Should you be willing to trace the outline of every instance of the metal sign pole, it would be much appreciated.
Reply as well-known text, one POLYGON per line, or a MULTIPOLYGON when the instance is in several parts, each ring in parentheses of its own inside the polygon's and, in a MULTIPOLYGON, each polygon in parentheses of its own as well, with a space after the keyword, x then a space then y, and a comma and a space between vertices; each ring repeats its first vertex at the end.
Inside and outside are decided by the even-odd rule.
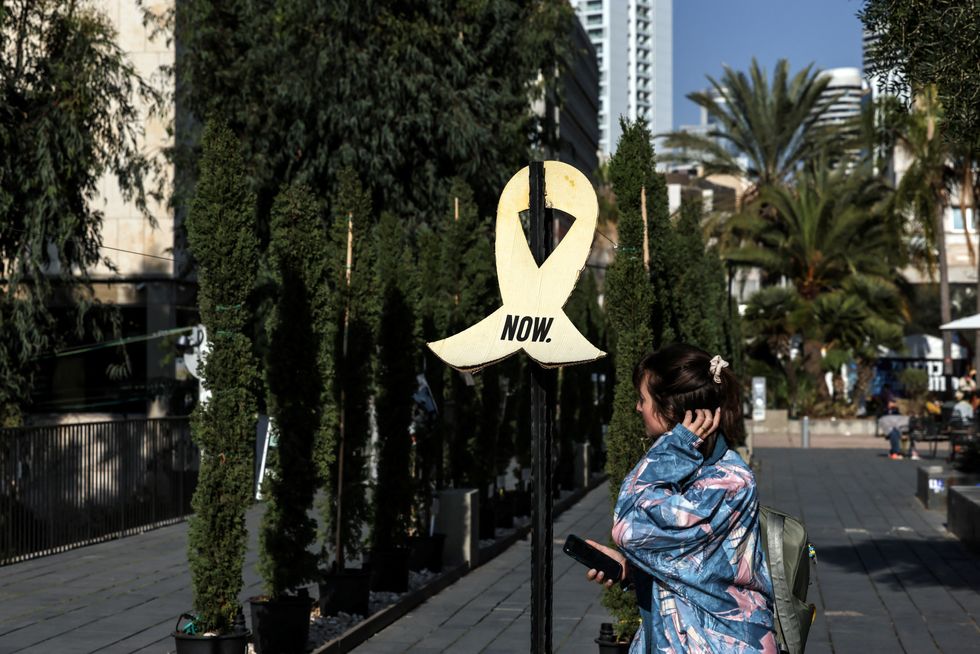
MULTIPOLYGON (((532 467, 534 500, 532 505, 531 650, 531 654, 552 654, 553 516, 552 474, 552 440, 554 417, 556 371, 545 369, 532 361, 531 406, 532 448, 532 467)), ((553 233, 551 221, 547 220, 545 208, 545 179, 543 161, 530 163, 530 242, 532 254, 540 267, 553 249, 553 233)))

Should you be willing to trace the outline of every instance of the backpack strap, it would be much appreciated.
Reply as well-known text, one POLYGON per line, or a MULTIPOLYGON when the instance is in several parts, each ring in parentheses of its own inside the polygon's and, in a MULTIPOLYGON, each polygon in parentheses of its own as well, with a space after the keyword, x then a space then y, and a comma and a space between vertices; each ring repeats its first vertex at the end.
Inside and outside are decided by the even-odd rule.
POLYGON ((788 630, 783 626, 781 618, 794 619, 795 615, 792 602, 792 594, 786 576, 786 570, 784 561, 783 544, 784 517, 777 513, 773 512, 769 514, 767 529, 768 553, 770 558, 769 569, 773 585, 776 614, 777 635, 788 651, 792 653, 802 652, 802 644, 799 639, 799 630, 790 625, 788 630))

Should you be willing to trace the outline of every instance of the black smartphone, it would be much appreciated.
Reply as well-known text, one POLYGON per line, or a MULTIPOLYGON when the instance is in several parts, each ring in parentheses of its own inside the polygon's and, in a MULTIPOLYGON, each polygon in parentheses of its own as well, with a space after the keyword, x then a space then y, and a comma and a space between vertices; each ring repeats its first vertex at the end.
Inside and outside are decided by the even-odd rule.
POLYGON ((595 569, 604 573, 603 582, 610 580, 614 582, 619 582, 623 572, 622 566, 619 562, 593 547, 580 537, 573 534, 568 536, 563 547, 564 553, 591 569, 595 569))

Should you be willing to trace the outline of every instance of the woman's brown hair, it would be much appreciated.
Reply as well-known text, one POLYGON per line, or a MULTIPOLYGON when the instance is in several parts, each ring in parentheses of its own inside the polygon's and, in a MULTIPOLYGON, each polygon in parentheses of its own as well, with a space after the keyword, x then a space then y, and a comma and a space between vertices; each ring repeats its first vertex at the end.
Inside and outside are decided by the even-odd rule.
POLYGON ((728 367, 722 368, 719 374, 720 383, 715 382, 710 369, 711 355, 697 347, 676 342, 644 356, 634 369, 633 382, 638 391, 644 382, 659 414, 669 423, 682 422, 686 411, 721 408, 719 430, 707 438, 700 448, 706 456, 712 452, 717 434, 722 433, 730 447, 744 441, 740 386, 738 380, 728 367))

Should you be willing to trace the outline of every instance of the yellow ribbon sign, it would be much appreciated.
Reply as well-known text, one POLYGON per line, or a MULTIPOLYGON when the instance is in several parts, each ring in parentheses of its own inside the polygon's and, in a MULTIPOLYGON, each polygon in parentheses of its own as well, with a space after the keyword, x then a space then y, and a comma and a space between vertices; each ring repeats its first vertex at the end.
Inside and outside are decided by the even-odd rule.
POLYGON ((428 345, 433 352, 450 366, 463 371, 473 371, 503 359, 522 349, 539 364, 550 367, 593 361, 606 355, 579 332, 562 310, 587 260, 595 231, 598 211, 596 195, 588 179, 574 167, 557 161, 544 161, 546 206, 574 216, 575 220, 568 232, 539 268, 534 258, 520 222, 520 212, 528 209, 530 174, 529 167, 525 167, 512 177, 504 188, 498 204, 495 243, 496 270, 503 306, 478 323, 455 335, 428 345))

